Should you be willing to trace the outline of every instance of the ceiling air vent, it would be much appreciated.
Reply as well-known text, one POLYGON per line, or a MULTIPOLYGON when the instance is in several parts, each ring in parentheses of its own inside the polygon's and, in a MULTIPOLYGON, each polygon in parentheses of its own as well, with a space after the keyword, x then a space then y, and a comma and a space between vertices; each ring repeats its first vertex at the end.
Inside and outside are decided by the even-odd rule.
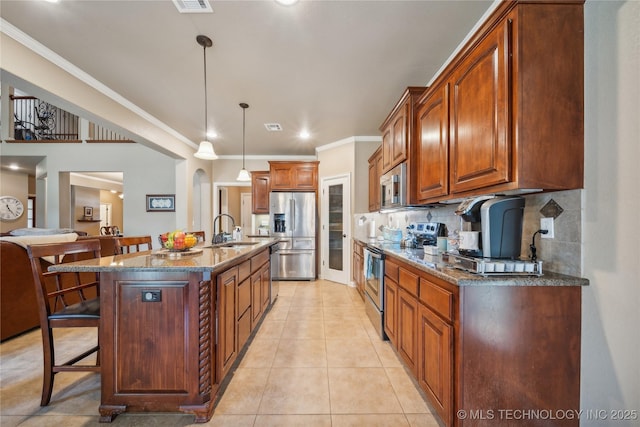
POLYGON ((211 6, 208 0, 173 0, 176 7, 180 13, 212 13, 213 11, 211 6))
POLYGON ((266 129, 270 132, 282 131, 283 130, 282 126, 278 123, 265 123, 265 125, 266 129))

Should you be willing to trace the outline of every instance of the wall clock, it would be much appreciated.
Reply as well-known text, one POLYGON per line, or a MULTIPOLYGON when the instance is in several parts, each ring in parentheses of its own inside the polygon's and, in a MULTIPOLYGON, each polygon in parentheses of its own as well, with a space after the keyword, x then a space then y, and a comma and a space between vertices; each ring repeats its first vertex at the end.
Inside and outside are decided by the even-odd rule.
POLYGON ((24 211, 24 205, 20 200, 15 197, 11 196, 0 196, 0 220, 7 221, 11 221, 15 220, 19 218, 23 215, 24 211))

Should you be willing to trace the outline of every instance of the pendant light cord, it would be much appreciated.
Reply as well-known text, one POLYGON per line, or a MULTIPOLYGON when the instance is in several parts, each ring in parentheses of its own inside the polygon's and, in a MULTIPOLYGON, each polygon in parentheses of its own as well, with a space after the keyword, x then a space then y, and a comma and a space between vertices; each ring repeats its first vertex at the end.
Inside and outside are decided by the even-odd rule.
POLYGON ((208 118, 207 87, 207 83, 206 60, 206 48, 207 48, 206 44, 203 44, 204 70, 204 83, 205 117, 205 136, 204 140, 208 142, 208 118))
POLYGON ((243 159, 242 168, 245 169, 245 117, 246 109, 247 108, 243 107, 243 156, 242 161, 243 159))
POLYGON ((246 113, 246 109, 250 106, 246 103, 240 103, 239 105, 243 110, 243 126, 242 124, 243 130, 243 137, 242 158, 242 168, 244 171, 245 167, 245 132, 246 124, 245 126, 246 120, 245 122, 246 113))

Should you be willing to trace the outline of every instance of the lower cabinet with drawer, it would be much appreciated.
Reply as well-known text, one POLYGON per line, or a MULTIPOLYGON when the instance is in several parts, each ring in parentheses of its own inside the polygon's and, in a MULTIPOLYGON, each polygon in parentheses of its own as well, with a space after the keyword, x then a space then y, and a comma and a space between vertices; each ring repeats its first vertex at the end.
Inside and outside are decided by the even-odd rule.
POLYGON ((453 400, 453 344, 454 328, 424 305, 420 304, 418 310, 417 340, 418 346, 417 358, 418 362, 417 376, 419 384, 446 425, 451 425, 451 411, 453 400))
POLYGON ((411 372, 417 376, 417 367, 418 345, 417 341, 418 335, 418 330, 417 326, 418 318, 418 305, 417 298, 408 292, 400 285, 398 292, 398 321, 397 348, 398 352, 411 372))
MULTIPOLYGON (((434 411, 446 426, 547 426, 549 420, 500 418, 506 411, 520 410, 527 414, 537 411, 580 411, 580 387, 581 285, 510 285, 494 281, 478 282, 474 285, 459 286, 428 273, 399 257, 387 255, 385 261, 385 332, 408 370, 412 372, 434 411)), ((565 419, 554 425, 577 426, 579 419, 565 419)))
POLYGON ((242 261, 237 265, 217 275, 218 327, 218 340, 216 348, 218 365, 217 374, 217 382, 220 383, 230 370, 253 332, 267 310, 270 299, 270 271, 269 250, 266 249, 249 258, 242 261))
POLYGON ((251 292, 250 269, 250 261, 248 260, 242 263, 239 267, 238 278, 239 283, 237 289, 237 310, 238 348, 241 349, 247 341, 251 332, 251 323, 252 319, 251 310, 251 292))
POLYGON ((454 293, 434 283, 435 278, 407 264, 402 263, 398 260, 387 257, 385 264, 385 330, 393 346, 415 378, 446 425, 450 425, 453 393, 453 378, 452 374, 453 356, 453 327, 454 293))

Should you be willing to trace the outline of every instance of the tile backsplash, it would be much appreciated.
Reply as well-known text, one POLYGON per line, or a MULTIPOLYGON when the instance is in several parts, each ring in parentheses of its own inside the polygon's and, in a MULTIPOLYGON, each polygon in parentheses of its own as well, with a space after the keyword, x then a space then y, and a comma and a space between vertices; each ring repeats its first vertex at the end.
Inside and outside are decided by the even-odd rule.
MULTIPOLYGON (((535 242, 538 259, 543 261, 543 270, 575 276, 581 276, 581 246, 582 190, 563 191, 525 195, 525 205, 523 231, 521 246, 521 255, 524 259, 530 256, 530 246, 533 234, 540 229, 540 219, 544 215, 540 212, 552 199, 561 209, 554 212, 561 212, 554 221, 554 231, 555 237, 551 239, 543 239, 540 234, 536 235, 535 242)), ((383 226, 402 229, 405 234, 407 225, 412 222, 440 222, 445 224, 449 232, 463 228, 463 221, 454 212, 458 205, 454 204, 440 207, 421 209, 410 209, 389 213, 365 213, 355 214, 353 228, 355 237, 366 239, 372 220, 376 228, 383 226)), ((380 231, 376 229, 377 236, 381 235, 380 231)))

